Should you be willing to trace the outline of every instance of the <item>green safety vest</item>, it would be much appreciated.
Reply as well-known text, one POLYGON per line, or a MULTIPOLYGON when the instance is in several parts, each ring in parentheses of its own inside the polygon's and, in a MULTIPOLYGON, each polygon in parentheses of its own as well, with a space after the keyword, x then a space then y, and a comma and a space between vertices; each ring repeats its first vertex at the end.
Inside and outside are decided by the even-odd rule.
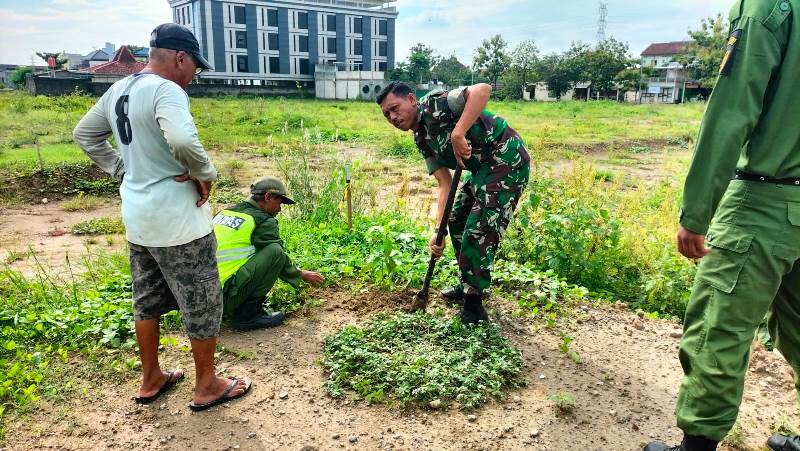
POLYGON ((254 218, 247 214, 229 210, 221 210, 213 219, 213 226, 218 246, 216 254, 220 278, 222 285, 231 277, 255 254, 256 249, 251 242, 251 235, 256 225, 254 218))

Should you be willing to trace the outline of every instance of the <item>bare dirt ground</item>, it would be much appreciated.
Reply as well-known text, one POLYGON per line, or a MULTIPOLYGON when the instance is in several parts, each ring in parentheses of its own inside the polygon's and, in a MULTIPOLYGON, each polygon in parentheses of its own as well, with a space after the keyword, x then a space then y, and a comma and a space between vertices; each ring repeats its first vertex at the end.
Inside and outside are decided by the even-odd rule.
POLYGON ((15 269, 27 274, 34 272, 38 266, 60 270, 66 267, 67 257, 70 257, 70 264, 75 264, 82 256, 99 251, 116 252, 124 250, 125 242, 123 235, 111 235, 107 237, 96 237, 72 235, 69 231, 74 224, 94 218, 107 217, 116 218, 120 216, 119 201, 109 198, 104 200, 104 204, 98 208, 87 212, 67 212, 62 209, 59 202, 52 202, 23 206, 0 206, 0 257, 3 263, 8 262, 15 269), (18 255, 18 259, 9 256, 18 255))
MULTIPOLYGON (((324 303, 276 329, 247 333, 223 332, 220 343, 231 351, 218 357, 218 367, 224 375, 245 375, 254 379, 253 391, 244 398, 206 412, 192 413, 186 405, 191 396, 192 375, 161 401, 149 407, 139 407, 130 399, 138 384, 134 378, 120 385, 94 385, 85 397, 42 409, 9 429, 7 449, 201 449, 205 450, 425 449, 637 450, 654 436, 676 441, 681 437, 672 414, 681 373, 676 356, 678 325, 667 321, 646 321, 620 307, 583 305, 576 310, 573 348, 584 360, 579 365, 558 350, 560 339, 554 332, 540 329, 525 320, 512 318, 507 303, 493 302, 493 318, 522 352, 528 386, 510 393, 504 402, 494 402, 474 411, 399 410, 328 398, 322 386, 326 375, 319 365, 324 337, 337 331, 347 324, 360 324, 377 311, 395 311, 402 296, 376 292, 354 293, 340 289, 315 292, 324 303), (571 415, 558 414, 550 397, 557 392, 574 394, 577 406, 571 415)), ((796 413, 790 371, 780 357, 756 346, 740 417, 746 449, 761 449, 771 427, 784 414, 796 413)), ((172 346, 164 352, 165 367, 192 368, 189 354, 172 346)))

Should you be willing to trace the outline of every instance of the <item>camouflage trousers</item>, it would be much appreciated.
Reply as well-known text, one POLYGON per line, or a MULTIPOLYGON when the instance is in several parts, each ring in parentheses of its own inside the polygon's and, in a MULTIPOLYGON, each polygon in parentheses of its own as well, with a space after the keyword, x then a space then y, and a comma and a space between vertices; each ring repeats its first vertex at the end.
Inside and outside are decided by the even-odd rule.
POLYGON ((511 154, 524 155, 523 159, 510 164, 499 159, 491 164, 485 164, 467 176, 456 198, 449 220, 448 228, 459 266, 464 293, 476 294, 486 292, 491 284, 491 273, 495 256, 502 237, 512 218, 518 202, 529 179, 530 165, 522 140, 518 137, 512 137, 501 144, 502 150, 511 154))
POLYGON ((182 320, 190 339, 203 340, 214 337, 218 334, 222 318, 223 308, 223 300, 216 259, 216 237, 211 233, 203 237, 183 245, 167 247, 147 247, 129 243, 130 261, 133 289, 133 305, 134 319, 138 321, 156 319, 173 310, 181 310, 182 320))

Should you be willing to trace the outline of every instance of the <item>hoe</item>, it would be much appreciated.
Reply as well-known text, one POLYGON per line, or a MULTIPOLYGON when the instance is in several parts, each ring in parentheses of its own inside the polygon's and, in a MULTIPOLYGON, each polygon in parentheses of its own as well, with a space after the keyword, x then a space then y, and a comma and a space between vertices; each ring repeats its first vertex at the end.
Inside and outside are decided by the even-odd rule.
MULTIPOLYGON (((444 238, 445 232, 453 205, 455 196, 461 176, 462 168, 458 165, 452 177, 453 178, 444 211, 439 224, 435 244, 440 247, 444 238)), ((431 256, 422 288, 415 296, 410 311, 415 312, 426 308, 428 301, 430 284, 437 259, 436 257, 431 256)))

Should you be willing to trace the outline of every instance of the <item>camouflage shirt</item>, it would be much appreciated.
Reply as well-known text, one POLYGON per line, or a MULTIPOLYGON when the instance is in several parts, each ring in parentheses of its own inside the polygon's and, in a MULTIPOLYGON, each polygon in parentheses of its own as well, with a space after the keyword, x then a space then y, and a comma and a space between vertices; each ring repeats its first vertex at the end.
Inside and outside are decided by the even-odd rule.
MULTIPOLYGON (((457 164, 452 147, 450 136, 464 109, 466 101, 463 87, 451 91, 435 90, 418 99, 419 122, 414 132, 415 142, 425 160, 429 175, 442 167, 455 169, 457 164)), ((476 172, 483 165, 492 165, 496 152, 509 136, 519 137, 508 125, 505 119, 488 111, 484 110, 476 121, 468 130, 466 138, 472 147, 472 157, 464 164, 469 172, 476 172)), ((503 155, 503 161, 511 166, 521 166, 530 160, 524 149, 523 154, 503 155)))

